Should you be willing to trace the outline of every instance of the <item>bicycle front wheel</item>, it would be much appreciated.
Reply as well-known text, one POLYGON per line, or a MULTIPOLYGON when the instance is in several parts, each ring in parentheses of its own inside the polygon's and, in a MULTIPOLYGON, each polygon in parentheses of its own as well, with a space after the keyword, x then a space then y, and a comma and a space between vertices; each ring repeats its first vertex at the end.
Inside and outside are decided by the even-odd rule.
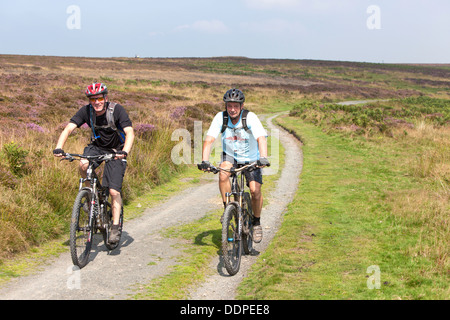
POLYGON ((91 224, 92 222, 89 218, 91 207, 92 196, 90 191, 86 189, 81 189, 77 196, 73 207, 70 231, 70 250, 73 263, 81 269, 88 263, 89 256, 92 244, 93 228, 91 224))
POLYGON ((243 212, 243 232, 242 236, 243 248, 244 253, 248 255, 252 253, 253 247, 253 214, 251 198, 249 193, 245 191, 244 195, 243 212))
POLYGON ((231 203, 225 208, 222 226, 222 253, 225 266, 227 272, 231 275, 235 275, 239 271, 242 252, 242 245, 241 236, 239 232, 239 222, 238 211, 236 205, 231 203))

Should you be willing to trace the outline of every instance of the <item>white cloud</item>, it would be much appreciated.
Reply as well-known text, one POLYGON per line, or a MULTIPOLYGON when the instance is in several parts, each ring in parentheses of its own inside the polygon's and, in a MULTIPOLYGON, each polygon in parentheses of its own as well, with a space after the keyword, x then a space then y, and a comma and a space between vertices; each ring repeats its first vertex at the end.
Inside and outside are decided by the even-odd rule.
POLYGON ((200 20, 191 24, 181 25, 175 28, 175 31, 192 30, 193 30, 204 33, 215 34, 222 34, 226 33, 230 30, 229 29, 222 21, 218 20, 200 20))

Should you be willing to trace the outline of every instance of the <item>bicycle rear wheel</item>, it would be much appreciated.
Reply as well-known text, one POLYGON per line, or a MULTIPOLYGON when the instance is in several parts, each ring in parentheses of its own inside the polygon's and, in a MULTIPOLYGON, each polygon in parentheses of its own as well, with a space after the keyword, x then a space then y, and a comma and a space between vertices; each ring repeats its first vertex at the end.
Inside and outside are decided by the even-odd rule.
POLYGON ((222 227, 222 253, 225 266, 226 270, 231 275, 235 275, 239 271, 242 252, 242 242, 240 238, 239 229, 239 222, 237 206, 232 203, 228 204, 224 212, 222 227))
POLYGON ((249 193, 245 191, 243 202, 243 229, 242 236, 243 250, 245 254, 250 254, 253 249, 253 215, 251 198, 249 193))
POLYGON ((88 263, 89 256, 92 244, 93 227, 90 223, 89 214, 90 216, 92 193, 86 189, 82 189, 78 194, 74 203, 70 228, 70 250, 73 263, 81 269, 88 263))

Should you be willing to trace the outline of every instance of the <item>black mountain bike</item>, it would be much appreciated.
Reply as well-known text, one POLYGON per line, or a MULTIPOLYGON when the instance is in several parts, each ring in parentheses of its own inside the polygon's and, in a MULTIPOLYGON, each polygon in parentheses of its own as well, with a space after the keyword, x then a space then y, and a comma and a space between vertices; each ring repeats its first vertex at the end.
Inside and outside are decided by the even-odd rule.
POLYGON ((244 171, 253 171, 257 167, 257 162, 241 166, 237 168, 224 169, 211 166, 210 169, 216 175, 220 170, 231 173, 231 192, 226 194, 226 205, 222 221, 222 254, 226 270, 230 275, 234 275, 239 271, 242 253, 247 254, 251 254, 253 249, 253 213, 250 193, 245 191, 244 171))
MULTIPOLYGON (((88 263, 89 255, 91 250, 93 235, 99 231, 102 233, 105 245, 108 250, 112 250, 118 247, 120 240, 116 243, 108 243, 109 236, 113 222, 111 204, 108 199, 109 197, 109 189, 102 186, 95 170, 104 160, 106 162, 114 159, 115 154, 109 154, 93 156, 87 156, 76 154, 65 153, 63 160, 71 161, 85 159, 89 161, 86 179, 80 178, 79 183, 79 191, 73 206, 70 230, 70 250, 73 263, 81 269, 88 263), (89 181, 89 187, 84 187, 84 183, 89 181)), ((120 220, 119 233, 121 236, 123 224, 123 206, 120 213, 120 220)))

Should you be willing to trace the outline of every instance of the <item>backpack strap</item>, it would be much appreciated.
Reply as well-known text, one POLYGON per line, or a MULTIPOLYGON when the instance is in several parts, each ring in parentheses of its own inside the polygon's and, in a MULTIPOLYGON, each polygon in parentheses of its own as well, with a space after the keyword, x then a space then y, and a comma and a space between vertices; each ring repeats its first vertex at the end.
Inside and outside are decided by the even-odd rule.
POLYGON ((109 128, 113 129, 117 133, 122 144, 124 143, 125 139, 125 134, 124 132, 120 127, 119 130, 115 124, 114 117, 114 110, 117 103, 111 102, 109 102, 108 105, 106 112, 106 119, 108 124, 103 126, 99 126, 95 125, 95 113, 92 106, 90 108, 90 113, 91 127, 93 131, 92 141, 100 137, 99 135, 96 135, 95 129, 109 128))
POLYGON ((114 130, 115 131, 117 131, 117 128, 115 124, 114 117, 113 115, 116 104, 117 103, 111 102, 110 102, 107 109, 106 113, 106 117, 108 124, 108 126, 114 130))
POLYGON ((221 132, 222 134, 225 131, 228 125, 228 120, 229 116, 226 110, 225 112, 224 110, 223 115, 223 122, 221 132))
POLYGON ((249 133, 250 130, 249 129, 247 125, 247 118, 249 111, 250 110, 244 109, 243 108, 242 115, 242 124, 245 131, 249 133))
MULTIPOLYGON (((250 131, 247 125, 247 118, 249 111, 250 110, 244 109, 242 111, 242 119, 241 117, 242 122, 242 126, 245 131, 248 132, 250 131)), ((226 110, 223 113, 223 120, 221 132, 222 133, 225 131, 228 126, 228 120, 229 116, 226 110)))
POLYGON ((114 115, 114 110, 117 103, 111 102, 110 102, 107 110, 106 117, 108 124, 109 127, 116 131, 122 144, 125 142, 125 133, 121 127, 117 128, 116 124, 115 126, 114 115))
POLYGON ((91 141, 93 141, 100 137, 100 135, 97 135, 95 131, 95 113, 93 108, 92 105, 89 105, 89 113, 90 122, 91 126, 90 126, 92 130, 91 141))

